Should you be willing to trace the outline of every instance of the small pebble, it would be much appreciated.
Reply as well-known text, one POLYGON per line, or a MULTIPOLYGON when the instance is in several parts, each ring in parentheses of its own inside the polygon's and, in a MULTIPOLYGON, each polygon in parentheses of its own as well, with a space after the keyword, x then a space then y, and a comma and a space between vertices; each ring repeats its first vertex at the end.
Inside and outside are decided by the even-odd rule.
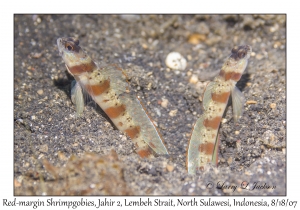
POLYGON ((191 44, 195 45, 199 44, 199 43, 204 41, 206 40, 206 36, 203 34, 199 34, 195 33, 197 34, 191 34, 189 37, 188 42, 191 44))
POLYGON ((189 61, 193 59, 191 55, 187 55, 187 58, 189 61))
POLYGON ((39 149, 40 152, 47 153, 48 151, 48 145, 46 144, 42 145, 41 145, 39 149))
POLYGON ((161 115, 161 111, 156 107, 153 109, 155 110, 157 115, 160 117, 161 115))
POLYGON ((270 28, 270 32, 272 33, 278 30, 279 28, 279 26, 280 25, 276 24, 270 28))
POLYGON ((197 84, 198 80, 199 82, 197 75, 193 74, 190 79, 189 82, 189 83, 193 84, 197 84))
POLYGON ((237 140, 236 143, 236 147, 239 152, 241 149, 241 140, 237 140))
POLYGON ((226 123, 227 121, 227 119, 223 118, 222 117, 221 123, 226 123))
POLYGON ((253 173, 249 171, 245 171, 245 175, 249 176, 253 175, 253 173))
POLYGON ((281 42, 277 41, 276 41, 273 46, 275 49, 281 46, 281 42))
POLYGON ((123 141, 127 141, 127 139, 126 135, 122 135, 121 140, 123 141))
POLYGON ((257 102, 258 101, 250 100, 245 103, 247 104, 257 104, 257 102))
POLYGON ((233 160, 232 156, 231 158, 230 156, 227 160, 227 162, 230 166, 232 164, 233 160))
POLYGON ((276 107, 276 103, 271 103, 270 106, 270 108, 275 109, 276 107))
POLYGON ((188 192, 191 193, 194 191, 194 188, 189 188, 188 192))
POLYGON ((22 124, 23 123, 25 122, 21 119, 17 119, 16 122, 18 122, 22 124))
POLYGON ((178 111, 176 108, 175 110, 171 110, 169 113, 170 116, 172 117, 176 116, 176 115, 178 111))
POLYGON ((41 51, 40 53, 34 53, 33 52, 32 57, 37 59, 41 57, 42 55, 41 51))
POLYGON ((62 160, 67 160, 67 158, 64 154, 63 152, 59 151, 57 154, 59 159, 62 160))
POLYGON ((187 65, 187 61, 186 60, 180 53, 176 52, 172 52, 168 54, 165 61, 166 65, 170 68, 174 70, 183 70, 185 69, 187 65))
POLYGON ((256 57, 257 60, 259 60, 263 59, 264 56, 261 54, 257 54, 256 57))
POLYGON ((41 23, 41 18, 39 16, 36 21, 37 23, 41 23))
POLYGON ((267 130, 267 131, 263 133, 262 138, 263 138, 265 143, 270 144, 272 144, 273 145, 275 140, 277 140, 277 138, 271 130, 267 130))
POLYGON ((172 165, 167 165, 166 168, 168 172, 172 172, 174 170, 174 166, 172 165))
POLYGON ((162 98, 161 106, 165 108, 167 108, 168 102, 169 102, 168 99, 166 99, 162 98))
POLYGON ((142 44, 142 46, 144 49, 148 49, 148 46, 146 44, 142 44))
POLYGON ((41 89, 40 89, 36 92, 40 95, 42 95, 43 94, 43 90, 41 89))
POLYGON ((14 179, 14 186, 16 187, 20 187, 21 185, 21 183, 16 179, 14 179))
POLYGON ((226 193, 231 193, 232 191, 232 189, 225 189, 227 188, 223 189, 223 192, 226 193))

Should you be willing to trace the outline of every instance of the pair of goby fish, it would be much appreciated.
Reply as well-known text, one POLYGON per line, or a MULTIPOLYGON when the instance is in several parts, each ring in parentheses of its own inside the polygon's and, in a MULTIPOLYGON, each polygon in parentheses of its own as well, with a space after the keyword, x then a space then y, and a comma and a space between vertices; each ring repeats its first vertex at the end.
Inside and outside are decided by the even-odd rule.
MULTIPOLYGON (((57 41, 59 52, 63 59, 69 73, 75 78, 76 82, 73 86, 71 92, 72 101, 75 105, 77 114, 80 115, 84 109, 84 94, 88 93, 107 115, 118 129, 127 134, 134 143, 138 155, 143 158, 148 157, 153 157, 154 154, 161 155, 169 155, 162 138, 140 101, 131 90, 127 82, 125 73, 116 65, 110 65, 102 67, 95 63, 91 58, 79 45, 79 40, 75 38, 70 37, 68 38, 59 38, 57 41)), ((251 47, 247 45, 232 48, 230 57, 226 60, 219 74, 213 81, 208 84, 204 93, 203 100, 204 113, 197 121, 194 126, 191 137, 189 141, 187 156, 187 165, 188 173, 195 174, 198 169, 203 170, 208 162, 217 163, 219 138, 217 138, 219 126, 230 95, 232 96, 234 119, 236 122, 242 114, 244 101, 244 97, 241 92, 237 89, 236 84, 240 79, 247 65, 251 52, 251 47)))

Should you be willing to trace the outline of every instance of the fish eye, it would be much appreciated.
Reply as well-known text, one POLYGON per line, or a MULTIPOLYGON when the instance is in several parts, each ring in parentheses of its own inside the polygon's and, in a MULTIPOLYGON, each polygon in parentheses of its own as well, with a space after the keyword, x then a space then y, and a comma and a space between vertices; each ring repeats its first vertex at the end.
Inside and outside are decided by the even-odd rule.
POLYGON ((69 50, 70 51, 74 50, 73 49, 73 46, 72 45, 67 43, 65 46, 65 48, 69 50))

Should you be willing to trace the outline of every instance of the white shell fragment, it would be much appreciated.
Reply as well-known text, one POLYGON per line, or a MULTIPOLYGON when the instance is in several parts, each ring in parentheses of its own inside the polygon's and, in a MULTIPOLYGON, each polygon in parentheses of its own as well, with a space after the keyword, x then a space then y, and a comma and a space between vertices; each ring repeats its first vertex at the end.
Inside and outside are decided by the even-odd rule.
POLYGON ((187 62, 186 60, 180 53, 176 52, 172 52, 168 54, 165 61, 166 65, 170 68, 174 70, 184 70, 186 68, 187 62))

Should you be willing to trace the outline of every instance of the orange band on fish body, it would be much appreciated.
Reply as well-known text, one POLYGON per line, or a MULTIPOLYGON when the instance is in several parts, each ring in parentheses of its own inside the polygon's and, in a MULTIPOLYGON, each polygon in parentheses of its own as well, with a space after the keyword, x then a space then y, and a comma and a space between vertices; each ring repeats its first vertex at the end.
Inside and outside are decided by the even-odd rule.
POLYGON ((213 129, 218 129, 220 124, 221 118, 222 117, 218 116, 211 119, 212 120, 208 119, 205 119, 203 123, 203 124, 205 127, 209 127, 213 129))
POLYGON ((96 69, 97 69, 97 68, 96 64, 92 61, 88 63, 83 63, 79 65, 69 66, 68 67, 69 70, 72 75, 79 75, 85 72, 91 72, 96 69))
POLYGON ((221 70, 219 76, 221 76, 226 81, 230 80, 230 79, 235 81, 239 81, 242 75, 241 73, 231 72, 227 72, 223 70, 221 70))
POLYGON ((213 153, 214 148, 215 144, 213 143, 208 142, 204 144, 200 144, 199 147, 199 152, 204 152, 204 154, 208 155, 212 155, 213 153))
POLYGON ((215 93, 212 93, 212 100, 216 102, 223 103, 227 103, 228 101, 229 95, 230 97, 230 92, 224 92, 219 94, 215 93))
POLYGON ((140 127, 138 126, 136 126, 132 128, 129 128, 123 131, 129 136, 129 137, 133 139, 134 138, 140 133, 140 127))
POLYGON ((140 157, 145 158, 152 156, 152 154, 150 148, 145 148, 147 149, 142 149, 137 151, 137 153, 140 157))
POLYGON ((115 118, 119 116, 123 113, 124 113, 126 109, 125 105, 122 104, 122 105, 114 107, 107 108, 105 111, 106 114, 111 118, 115 118))
POLYGON ((109 90, 110 86, 110 82, 109 80, 105 80, 105 81, 101 83, 96 85, 92 85, 88 84, 85 86, 86 89, 89 93, 90 94, 94 96, 97 96, 103 93, 108 90, 109 90))

